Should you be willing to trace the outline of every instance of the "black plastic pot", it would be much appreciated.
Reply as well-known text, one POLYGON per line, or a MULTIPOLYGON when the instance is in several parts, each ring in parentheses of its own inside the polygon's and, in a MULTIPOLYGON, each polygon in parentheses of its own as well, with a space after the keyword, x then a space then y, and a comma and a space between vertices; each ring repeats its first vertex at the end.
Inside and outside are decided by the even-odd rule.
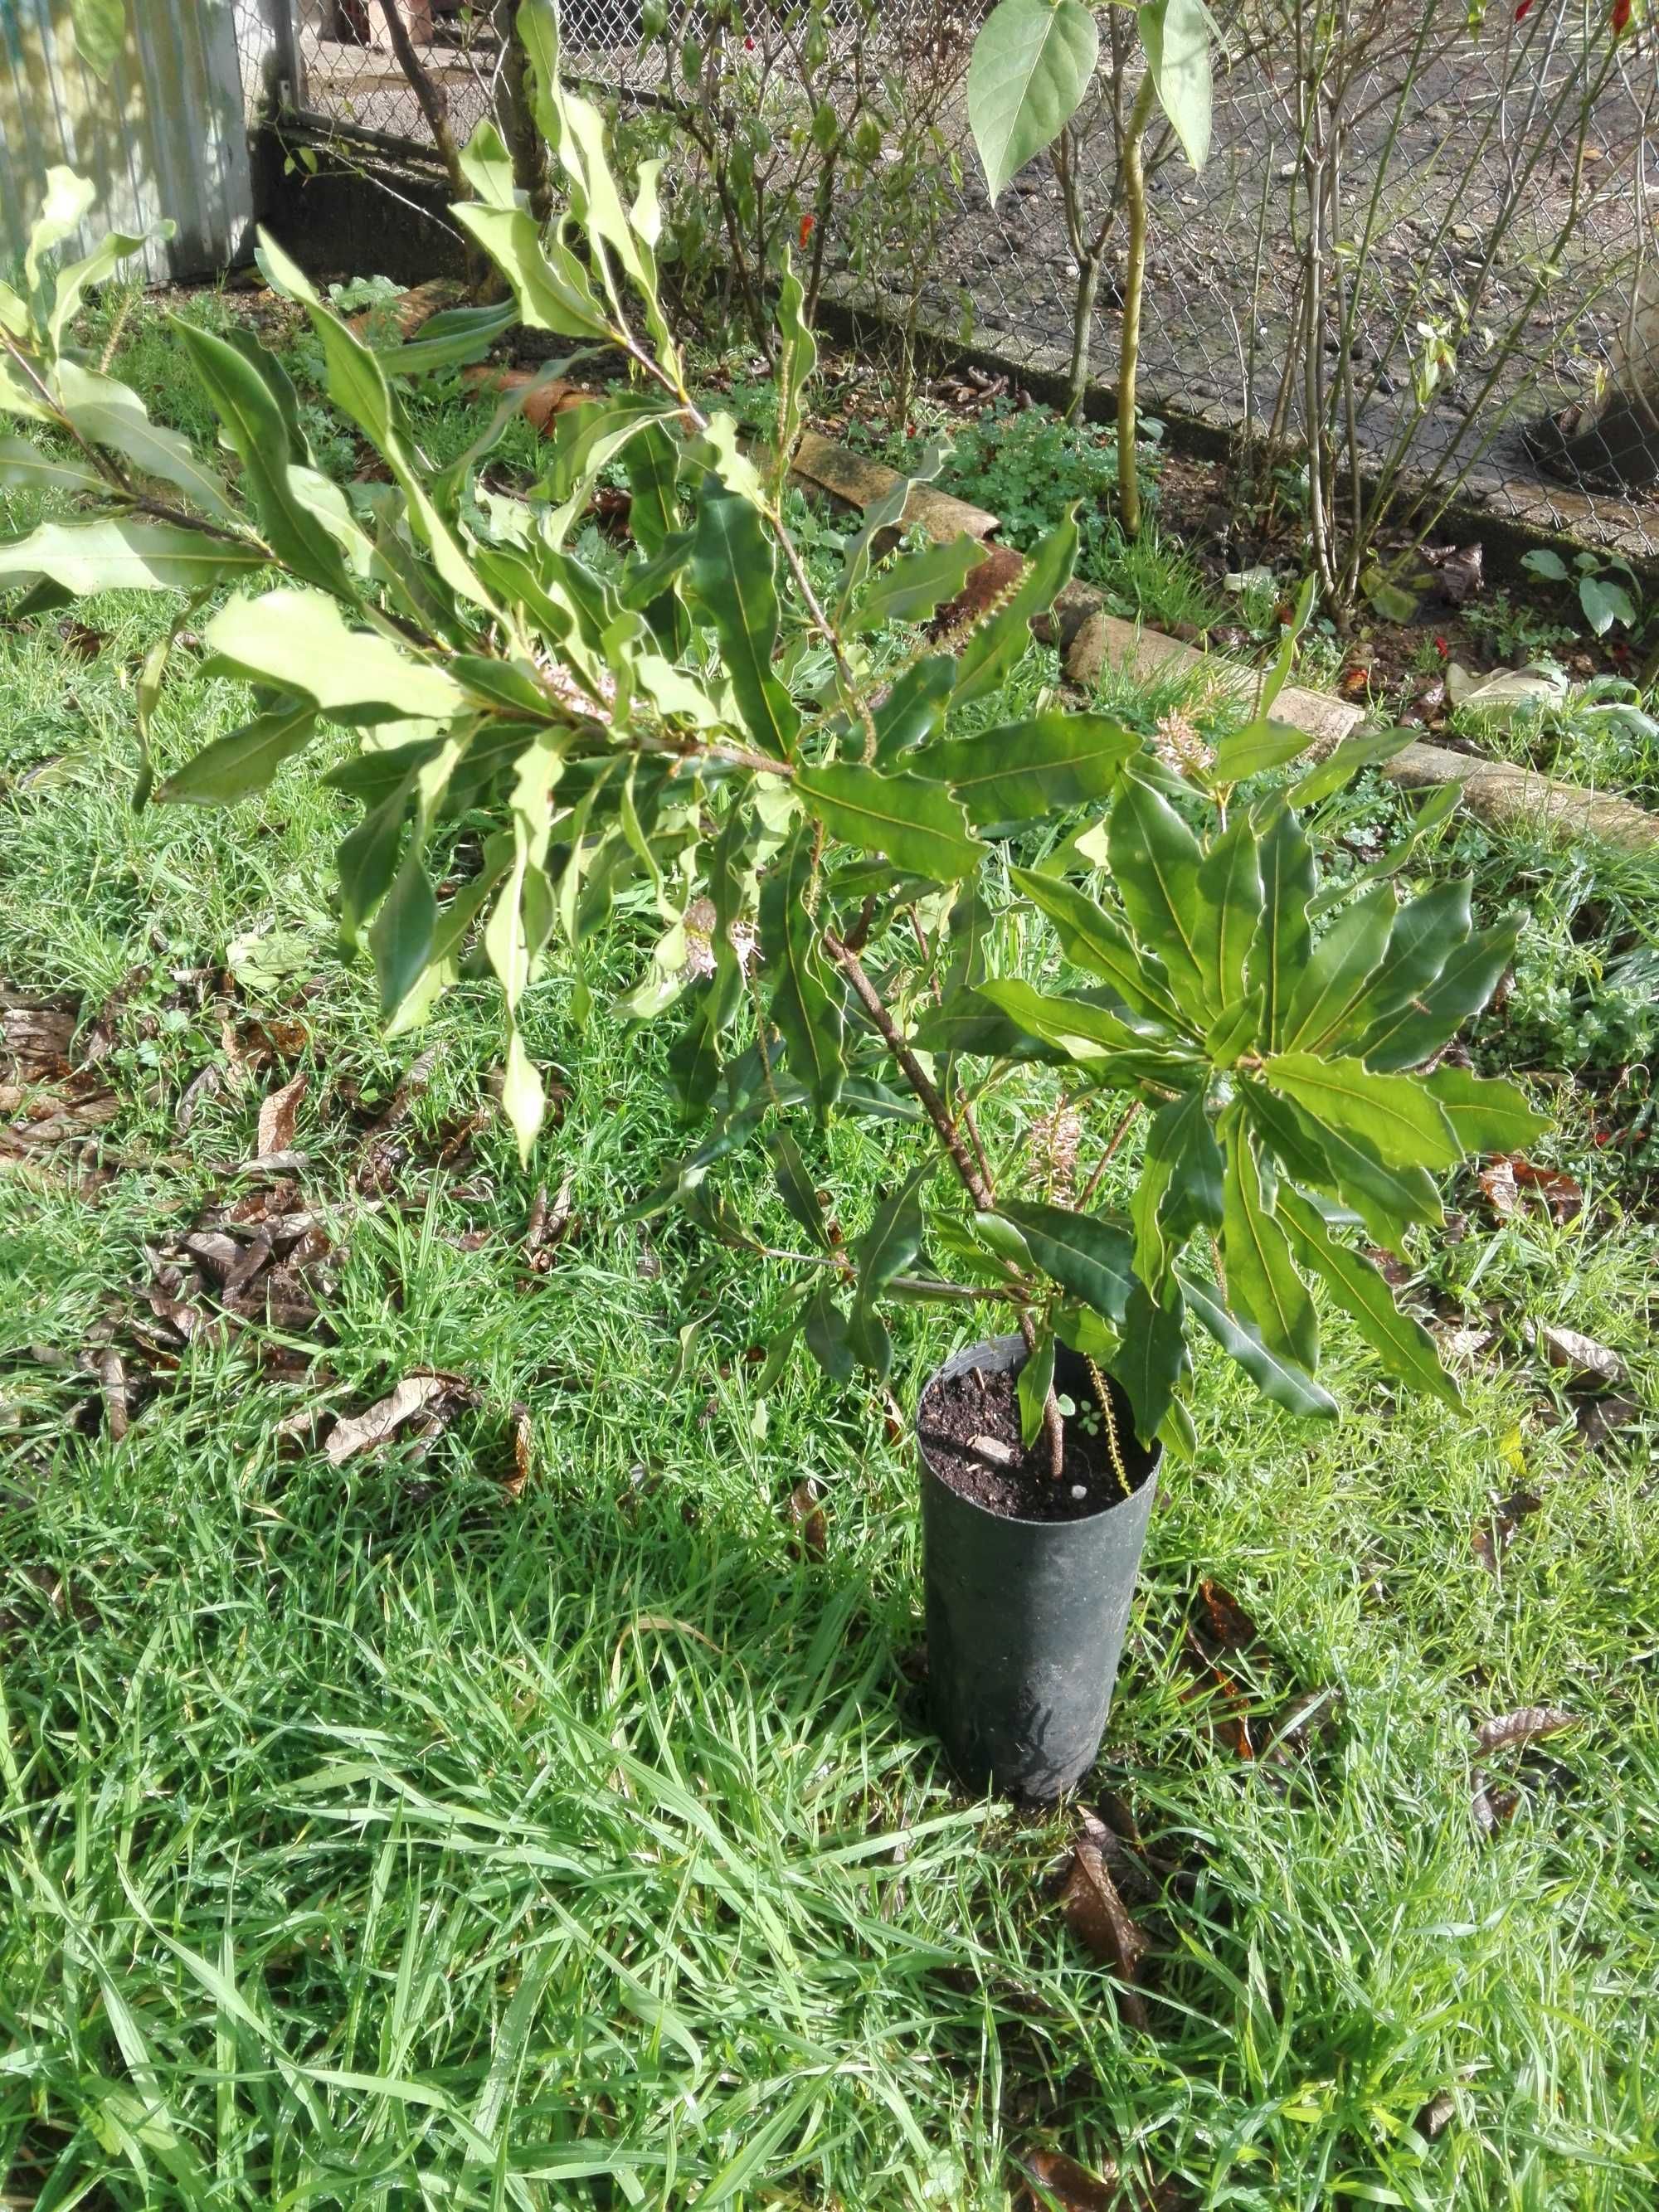
MULTIPOLYGON (((1037 1801, 1053 1798, 1076 1783, 1093 1762, 1103 1732, 1155 1491, 1158 1450, 1132 1495, 1083 1520, 1045 1522, 1001 1516, 955 1491, 935 1472, 921 1439, 929 1395, 938 1384, 976 1366, 987 1372, 1018 1369, 1026 1356, 1022 1338, 1011 1335, 979 1344, 952 1358, 933 1376, 918 1405, 929 1690, 933 1717, 954 1770, 963 1783, 1037 1801)), ((1090 1394, 1085 1364, 1061 1346, 1056 1362, 1056 1387, 1081 1401, 1090 1394)), ((1133 1467, 1147 1467, 1148 1455, 1136 1446, 1133 1467)))

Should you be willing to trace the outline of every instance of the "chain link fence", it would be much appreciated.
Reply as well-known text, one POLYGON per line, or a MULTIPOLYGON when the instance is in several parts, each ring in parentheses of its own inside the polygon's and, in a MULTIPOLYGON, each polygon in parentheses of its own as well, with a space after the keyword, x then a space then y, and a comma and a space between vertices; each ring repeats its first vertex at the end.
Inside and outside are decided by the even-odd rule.
MULTIPOLYGON (((1197 174, 1156 130, 1148 143, 1152 221, 1141 375, 1148 410, 1224 430, 1269 467, 1285 454, 1324 457, 1314 471, 1361 535, 1380 487, 1391 520, 1433 534, 1449 502, 1469 503, 1645 561, 1659 551, 1659 291, 1650 268, 1659 82, 1653 33, 1620 36, 1630 0, 1503 0, 1484 17, 1462 0, 1237 0, 1218 14, 1221 45, 1211 159, 1197 174)), ((843 170, 823 246, 828 290, 1033 370, 1063 373, 1071 357, 1080 234, 1112 229, 1133 36, 1115 9, 1103 18, 1103 51, 1122 55, 1071 134, 1068 171, 1034 162, 991 207, 969 140, 963 78, 982 1, 893 0, 872 15, 855 0, 831 0, 814 18, 853 69, 926 76, 945 208, 922 266, 896 281, 889 257, 854 244, 884 167, 905 154, 902 92, 884 144, 858 175, 843 170)), ((385 0, 295 0, 297 58, 290 102, 311 129, 430 153, 431 137, 386 28, 385 0)), ((790 16, 683 15, 664 37, 637 0, 566 0, 562 33, 567 69, 636 118, 662 106, 682 35, 726 42, 737 98, 758 41, 769 61, 765 97, 787 114, 790 16)), ((462 139, 498 100, 502 48, 495 9, 457 0, 393 0, 462 139)), ((1116 371, 1118 220, 1088 354, 1092 374, 1111 383, 1116 371)), ((697 157, 682 188, 706 187, 709 159, 697 157)))

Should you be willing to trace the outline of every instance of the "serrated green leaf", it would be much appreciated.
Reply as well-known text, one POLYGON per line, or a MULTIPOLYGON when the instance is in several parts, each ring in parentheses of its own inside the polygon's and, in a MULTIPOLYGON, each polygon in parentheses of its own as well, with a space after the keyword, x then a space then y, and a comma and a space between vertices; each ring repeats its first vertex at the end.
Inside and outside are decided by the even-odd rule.
POLYGON ((1387 1283, 1372 1265, 1332 1237, 1316 1209, 1296 1193, 1281 1185, 1278 1212, 1304 1262, 1322 1278, 1392 1374, 1411 1387, 1437 1395, 1455 1409, 1462 1401, 1455 1383, 1441 1365, 1434 1341, 1417 1322, 1398 1310, 1387 1283))
POLYGON ((1072 1296, 1093 1309, 1114 1326, 1121 1324, 1135 1283, 1133 1270, 1133 1241, 1125 1230, 1093 1215, 1037 1202, 1009 1202, 1000 1205, 997 1212, 1019 1232, 1033 1263, 1072 1296))
POLYGON ((809 828, 801 824, 763 881, 760 899, 761 945, 766 972, 775 978, 769 1014, 782 1036, 788 1065, 823 1116, 834 1103, 845 1079, 843 1000, 839 983, 828 974, 808 902, 813 862, 813 840, 809 828))
POLYGON ((1129 1009, 1160 1022, 1177 1022, 1181 1017, 1162 963, 1134 945, 1122 927, 1094 901, 1063 879, 1016 868, 1009 872, 1015 889, 1041 910, 1054 925, 1066 957, 1108 983, 1129 1009))
POLYGON ((847 626, 850 635, 861 635, 892 622, 915 623, 927 621, 940 605, 952 601, 961 593, 969 573, 987 557, 986 547, 964 534, 947 543, 932 543, 902 556, 869 583, 850 608, 847 626))
POLYGON ((775 551, 761 514, 747 500, 706 483, 698 508, 696 532, 687 574, 688 583, 715 629, 743 726, 764 751, 781 761, 791 758, 800 716, 772 664, 780 626, 775 575, 775 551))
POLYGON ((282 763, 310 743, 317 726, 317 708, 312 701, 288 699, 248 724, 212 742, 189 763, 162 782, 155 795, 161 802, 228 806, 264 789, 282 763))
POLYGON ((915 770, 928 780, 948 784, 975 825, 1024 822, 1103 799, 1117 787, 1125 763, 1141 750, 1141 740, 1105 715, 1054 709, 1018 723, 1000 725, 968 737, 932 743, 915 757, 915 770))
POLYGON ((1225 1133, 1225 1173, 1222 1238, 1229 1305, 1252 1322, 1268 1350, 1310 1372, 1318 1366, 1318 1330, 1312 1300, 1293 1263, 1287 1237, 1267 1200, 1249 1125, 1236 1110, 1229 1118, 1225 1133))
POLYGON ((1220 1006, 1212 1002, 1213 966, 1207 969, 1199 955, 1200 871, 1203 856, 1194 834, 1165 800, 1135 778, 1127 779, 1110 811, 1108 836, 1112 876, 1137 941, 1162 961, 1175 995, 1189 1020, 1206 1027, 1220 1006))
POLYGON ((1480 1078, 1472 1071, 1443 1063, 1425 1079, 1425 1086, 1444 1114, 1466 1155, 1522 1152, 1548 1129, 1548 1118, 1532 1110, 1519 1086, 1505 1081, 1480 1078))
POLYGON ((796 773, 793 787, 808 809, 836 839, 886 857, 895 866, 944 884, 959 881, 976 866, 986 849, 970 829, 962 806, 943 787, 909 773, 886 774, 860 763, 834 763, 796 773))
POLYGON ((26 537, 0 543, 0 591, 9 579, 44 577, 79 597, 111 589, 195 592, 226 577, 269 566, 269 556, 263 547, 143 517, 106 517, 82 524, 43 523, 26 537))
POLYGON ((877 736, 876 763, 887 769, 904 753, 927 740, 941 726, 955 680, 956 665, 951 654, 931 654, 914 663, 902 673, 884 701, 874 710, 872 717, 877 736))
POLYGON ((31 441, 20 435, 0 436, 0 491, 63 491, 73 494, 95 493, 105 489, 104 478, 82 462, 46 454, 31 441))
POLYGON ((1319 1054, 1340 1050, 1352 1031, 1367 1001, 1368 989, 1383 963, 1397 908, 1393 887, 1382 884, 1355 902, 1329 927, 1316 946, 1291 997, 1284 1024, 1284 1049, 1319 1054))
POLYGON ((1385 1073, 1416 1066, 1451 1041, 1465 1021, 1484 1006, 1512 960, 1519 931, 1519 921, 1510 921, 1469 938, 1449 954, 1431 981, 1421 990, 1409 1006, 1373 1024, 1353 1048, 1367 1066, 1385 1073))
POLYGON ((1252 1121, 1279 1164, 1297 1183, 1328 1194, 1359 1217, 1376 1244, 1403 1256, 1406 1230, 1413 1224, 1438 1224, 1444 1218, 1440 1194, 1432 1179, 1422 1166, 1389 1164, 1362 1138, 1313 1120, 1287 1098, 1281 1098, 1249 1078, 1240 1079, 1239 1094, 1252 1121))
POLYGON ((1095 69, 1099 40, 1092 12, 1079 0, 1000 0, 982 25, 975 41, 967 78, 968 118, 993 205, 1012 177, 1056 138, 1080 103, 1095 69))
POLYGON ((1340 1411, 1336 1400, 1311 1374, 1269 1349, 1255 1327, 1229 1312, 1212 1285, 1183 1271, 1177 1274, 1188 1306, 1225 1352, 1240 1365, 1266 1398, 1305 1418, 1334 1419, 1340 1411))
POLYGON ((1185 1338, 1184 1303, 1179 1286, 1170 1281, 1167 1304, 1158 1304, 1139 1281, 1134 1284, 1121 1321, 1121 1340, 1109 1370, 1129 1396, 1138 1438, 1149 1447, 1176 1404, 1176 1395, 1189 1363, 1185 1338))
POLYGON ((1316 887, 1311 850, 1297 821, 1286 809, 1277 807, 1259 842, 1259 860, 1263 896, 1262 920, 1247 963, 1247 985, 1263 993, 1262 1038, 1274 1043, 1281 1037, 1285 1015, 1311 948, 1308 910, 1316 887))
POLYGON ((1471 934, 1470 881, 1464 878, 1440 882, 1397 910, 1381 968, 1367 999, 1373 1035, 1378 1024, 1407 1008, 1436 978, 1449 956, 1467 941, 1471 934))
POLYGON ((1419 1080, 1401 1074, 1379 1073, 1352 1058, 1325 1060, 1310 1053, 1285 1053, 1268 1057, 1261 1071, 1270 1086, 1303 1108, 1322 1126, 1354 1135, 1373 1148, 1385 1162, 1405 1167, 1451 1167, 1461 1156, 1460 1146, 1442 1109, 1419 1080))

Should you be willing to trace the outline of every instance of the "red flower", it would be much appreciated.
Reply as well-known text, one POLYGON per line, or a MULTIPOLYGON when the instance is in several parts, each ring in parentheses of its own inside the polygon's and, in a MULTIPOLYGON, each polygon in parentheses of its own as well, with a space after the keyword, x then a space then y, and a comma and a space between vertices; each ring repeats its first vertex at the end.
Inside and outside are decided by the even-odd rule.
POLYGON ((1518 22, 1523 20, 1530 11, 1535 0, 1519 0, 1514 12, 1514 20, 1518 22))
POLYGON ((1449 658, 1449 642, 1444 635, 1437 635, 1434 640, 1435 647, 1441 659, 1445 659, 1449 658))
POLYGON ((1612 25, 1615 35, 1621 34, 1629 26, 1632 13, 1633 0, 1615 0, 1612 15, 1612 25))
MULTIPOLYGON (((744 40, 744 46, 745 51, 753 52, 755 44, 753 36, 745 34, 744 40)), ((1527 3, 1530 5, 1530 0, 1527 3)))
POLYGON ((810 212, 802 216, 799 225, 799 246, 802 250, 805 249, 816 228, 817 217, 810 212))

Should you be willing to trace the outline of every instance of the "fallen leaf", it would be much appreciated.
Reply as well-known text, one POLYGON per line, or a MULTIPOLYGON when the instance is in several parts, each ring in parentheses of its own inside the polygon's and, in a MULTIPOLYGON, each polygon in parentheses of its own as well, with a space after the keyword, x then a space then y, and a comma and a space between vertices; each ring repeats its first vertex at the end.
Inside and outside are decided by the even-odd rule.
POLYGON ((1625 1364, 1618 1352, 1573 1329, 1547 1325, 1538 1332, 1550 1364, 1582 1375, 1591 1376, 1610 1385, 1624 1379, 1625 1364))
POLYGON ((120 1442, 128 1432, 131 1415, 131 1401, 128 1382, 121 1357, 112 1346, 105 1350, 98 1360, 100 1390, 104 1407, 106 1431, 112 1442, 120 1442))
POLYGON ((390 1394, 360 1415, 341 1419, 330 1433, 323 1450, 330 1464, 337 1467, 358 1453, 389 1440, 403 1426, 454 1390, 455 1377, 425 1370, 403 1378, 390 1394))
POLYGON ((1437 570, 1440 587, 1452 605, 1462 607, 1479 595, 1484 587, 1482 545, 1477 544, 1460 548, 1423 548, 1425 559, 1437 570))
POLYGON ((1617 1394, 1582 1399, 1577 1406, 1575 1418, 1579 1440, 1585 1450, 1600 1450, 1617 1431, 1637 1419, 1642 1410, 1637 1401, 1617 1394))
POLYGON ((823 1505, 819 1503, 817 1485, 809 1477, 796 1483, 788 1499, 788 1516, 799 1540, 798 1546, 792 1546, 798 1557, 802 1550, 811 1558, 822 1559, 826 1554, 828 1540, 827 1519, 823 1505))
POLYGON ((1477 1827, 1486 1836, 1493 1835, 1515 1815, 1522 1800, 1520 1790, 1506 1786, 1492 1787, 1481 1770, 1476 1767, 1472 1775, 1472 1811, 1477 1827))
POLYGON ((1472 1360, 1493 1341, 1494 1333, 1490 1328, 1469 1327, 1450 1328, 1440 1326, 1431 1328, 1444 1357, 1457 1360, 1472 1360))
POLYGON ((1456 2109, 1455 2100, 1451 2091, 1443 2090, 1434 2098, 1424 2105, 1415 2117, 1413 2124, 1418 2133, 1430 2142, 1436 2140, 1454 2116, 1456 2109))
POLYGON ((258 1120, 257 1155, 264 1161, 292 1150, 298 1107, 308 1086, 308 1078, 302 1073, 278 1089, 270 1093, 261 1103, 258 1120))
POLYGON ((1120 2203, 1116 2163, 1109 2161, 1105 2173, 1098 2176, 1066 2154, 1048 2150, 1028 2153, 1021 2162, 1032 2191, 1032 2202, 1037 2212, 1051 2212, 1056 2206, 1060 2212, 1112 2212, 1120 2203))
POLYGON ((1563 1708, 1535 1705, 1493 1717, 1478 1724, 1475 1729, 1477 1749, 1483 1754, 1512 1747, 1581 1725, 1581 1717, 1563 1708))
POLYGON ((504 1485, 508 1495, 516 1498, 523 1494, 533 1471, 533 1430, 529 1410, 521 1403, 515 1402, 511 1410, 511 1428, 514 1471, 504 1485))
POLYGON ((181 1137, 189 1132, 198 1106, 204 1099, 217 1096, 223 1087, 224 1071, 217 1063, 209 1063, 192 1078, 181 1094, 174 1118, 175 1129, 181 1137))
POLYGON ((524 1252, 532 1269, 540 1273, 550 1270, 557 1248, 569 1233, 573 1221, 572 1194, 574 1178, 568 1173, 562 1182, 556 1197, 550 1203, 546 1185, 539 1186, 534 1196, 524 1239, 524 1252))
POLYGON ((1478 1180, 1481 1189, 1493 1213, 1501 1219, 1508 1219, 1520 1210, 1520 1196, 1514 1165, 1510 1158, 1500 1155, 1479 1172, 1478 1180))
POLYGON ((1197 1680, 1182 1695, 1184 1700, 1194 1698, 1206 1688, 1212 1698, 1218 1694, 1226 1712, 1235 1754, 1243 1760, 1254 1760, 1255 1752, 1249 1725, 1249 1701, 1239 1684, 1213 1661, 1189 1626, 1183 1632, 1183 1650, 1194 1672, 1197 1680))
POLYGON ((1207 1617, 1208 1633, 1222 1649, 1244 1649, 1258 1640, 1258 1631, 1253 1619, 1225 1588, 1212 1579, 1205 1578, 1199 1583, 1207 1617))
POLYGON ((1103 1825, 1085 1813, 1081 1831, 1075 1839, 1060 1905, 1072 1932, 1097 1962, 1110 1968, 1121 1984, 1120 2001, 1125 2019, 1136 2029, 1145 2031, 1150 2026, 1144 2000, 1135 1985, 1141 1961, 1150 1948, 1150 1942, 1133 1919, 1107 1868, 1097 1831, 1103 1825))
POLYGON ((1511 1156, 1511 1164, 1517 1184, 1532 1189, 1543 1197, 1552 1215, 1559 1223, 1572 1219, 1583 1210, 1583 1194, 1581 1184, 1571 1175, 1563 1170, 1540 1166, 1520 1156, 1511 1156))

